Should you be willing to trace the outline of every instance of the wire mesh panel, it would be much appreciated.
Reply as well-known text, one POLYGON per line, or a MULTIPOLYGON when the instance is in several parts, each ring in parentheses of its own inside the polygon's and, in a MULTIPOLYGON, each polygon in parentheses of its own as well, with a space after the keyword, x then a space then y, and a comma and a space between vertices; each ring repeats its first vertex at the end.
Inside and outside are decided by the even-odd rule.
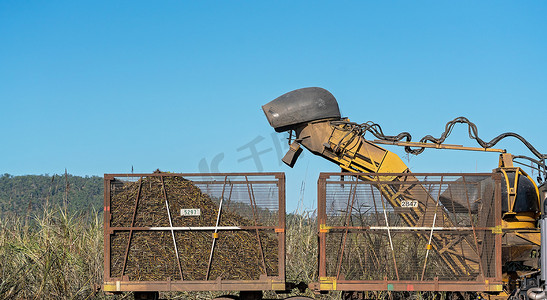
MULTIPOLYGON (((237 281, 257 281, 256 289, 268 289, 273 283, 284 283, 285 222, 284 175, 279 173, 217 174, 178 174, 157 172, 152 174, 125 174, 105 175, 105 282, 140 283, 136 290, 201 290, 204 282, 216 281, 218 289, 238 289, 237 281), (236 282, 231 285, 222 285, 226 281, 236 282), (166 287, 156 282, 170 282, 166 287), (185 284, 177 286, 176 282, 185 284)), ((135 286, 126 286, 124 290, 135 290, 135 286)), ((245 286, 245 290, 254 290, 252 286, 245 286)), ((215 285, 208 288, 214 290, 215 285)))
MULTIPOLYGON (((323 281, 335 280, 339 289, 343 289, 343 281, 366 283, 404 282, 408 285, 391 285, 391 290, 408 290, 411 282, 411 290, 452 290, 454 281, 478 284, 467 287, 477 291, 496 289, 501 281, 501 230, 500 180, 494 174, 411 174, 332 173, 321 175, 319 180, 318 203, 320 251, 319 256, 319 274, 323 281), (434 287, 427 285, 427 281, 437 283, 434 287)), ((380 283, 377 287, 367 285, 367 289, 385 289, 389 287, 380 283)), ((329 284, 328 290, 337 285, 329 284)))

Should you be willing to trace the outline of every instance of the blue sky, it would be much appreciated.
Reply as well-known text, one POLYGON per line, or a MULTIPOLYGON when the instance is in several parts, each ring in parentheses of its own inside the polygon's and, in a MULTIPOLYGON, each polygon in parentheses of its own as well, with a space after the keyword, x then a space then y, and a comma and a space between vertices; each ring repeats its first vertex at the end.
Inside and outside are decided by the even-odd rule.
MULTIPOLYGON (((279 147, 286 148, 282 134, 274 134, 260 107, 283 93, 302 87, 317 86, 328 89, 337 98, 343 115, 356 122, 374 121, 382 126, 386 135, 408 130, 416 140, 427 134, 439 137, 448 121, 464 115, 478 125, 480 137, 488 141, 502 132, 513 131, 525 137, 542 153, 547 153, 546 127, 547 71, 547 3, 540 1, 173 1, 2 1, 0 5, 0 120, 3 124, 0 172, 14 175, 68 173, 83 175, 131 172, 151 172, 156 169, 175 172, 197 172, 210 169, 222 172, 286 171, 288 184, 287 201, 289 210, 295 209, 300 198, 304 200, 304 207, 314 209, 316 184, 319 171, 338 171, 334 165, 306 152, 292 169, 279 163, 279 147), (260 153, 259 161, 245 158, 251 154, 247 144, 253 144, 260 153), (304 197, 300 191, 304 182, 304 197)), ((407 157, 401 148, 387 147, 401 156, 414 172, 488 172, 497 166, 498 155, 472 152, 429 150, 418 156, 407 157)), ((458 126, 446 143, 476 146, 467 136, 467 127, 458 126)), ((515 154, 531 155, 526 148, 512 139, 497 145, 515 154)))

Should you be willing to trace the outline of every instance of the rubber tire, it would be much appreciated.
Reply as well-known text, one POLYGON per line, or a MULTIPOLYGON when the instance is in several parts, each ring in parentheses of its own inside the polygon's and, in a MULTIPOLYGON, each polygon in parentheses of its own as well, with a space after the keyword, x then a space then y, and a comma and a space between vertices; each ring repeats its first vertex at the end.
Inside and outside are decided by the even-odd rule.
POLYGON ((158 300, 159 298, 159 292, 134 292, 134 299, 136 300, 140 300, 144 299, 149 300, 158 300))
POLYGON ((224 295, 220 296, 212 299, 215 300, 239 300, 239 297, 234 295, 224 295))

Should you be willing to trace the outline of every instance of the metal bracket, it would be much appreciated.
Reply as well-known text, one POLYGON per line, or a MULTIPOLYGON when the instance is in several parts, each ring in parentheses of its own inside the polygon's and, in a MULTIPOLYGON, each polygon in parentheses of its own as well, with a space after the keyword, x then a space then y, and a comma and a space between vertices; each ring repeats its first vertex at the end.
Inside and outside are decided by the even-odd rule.
POLYGON ((282 161, 290 167, 292 168, 294 165, 299 156, 302 152, 303 151, 299 144, 296 141, 290 144, 290 148, 289 150, 282 159, 282 161))
POLYGON ((320 290, 336 290, 336 277, 320 277, 319 283, 320 287, 320 290))
POLYGON ((327 224, 320 224, 319 228, 320 226, 320 228, 319 232, 322 233, 328 233, 332 227, 328 226, 325 225, 327 224))
POLYGON ((502 230, 502 226, 501 225, 497 225, 497 226, 491 228, 492 233, 497 234, 502 234, 503 232, 502 230))

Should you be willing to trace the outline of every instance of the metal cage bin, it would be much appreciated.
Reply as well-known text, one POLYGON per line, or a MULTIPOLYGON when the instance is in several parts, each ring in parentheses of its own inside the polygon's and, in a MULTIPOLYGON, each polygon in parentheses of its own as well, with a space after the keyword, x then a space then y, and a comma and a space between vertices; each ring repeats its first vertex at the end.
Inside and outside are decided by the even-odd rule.
POLYGON ((253 291, 285 289, 285 178, 283 173, 182 174, 156 172, 151 174, 105 174, 104 219, 104 290, 108 292, 187 291, 253 291))
POLYGON ((346 291, 462 291, 498 292, 502 290, 501 178, 499 174, 428 174, 322 173, 318 181, 319 281, 310 286, 317 291, 339 290, 346 291))

